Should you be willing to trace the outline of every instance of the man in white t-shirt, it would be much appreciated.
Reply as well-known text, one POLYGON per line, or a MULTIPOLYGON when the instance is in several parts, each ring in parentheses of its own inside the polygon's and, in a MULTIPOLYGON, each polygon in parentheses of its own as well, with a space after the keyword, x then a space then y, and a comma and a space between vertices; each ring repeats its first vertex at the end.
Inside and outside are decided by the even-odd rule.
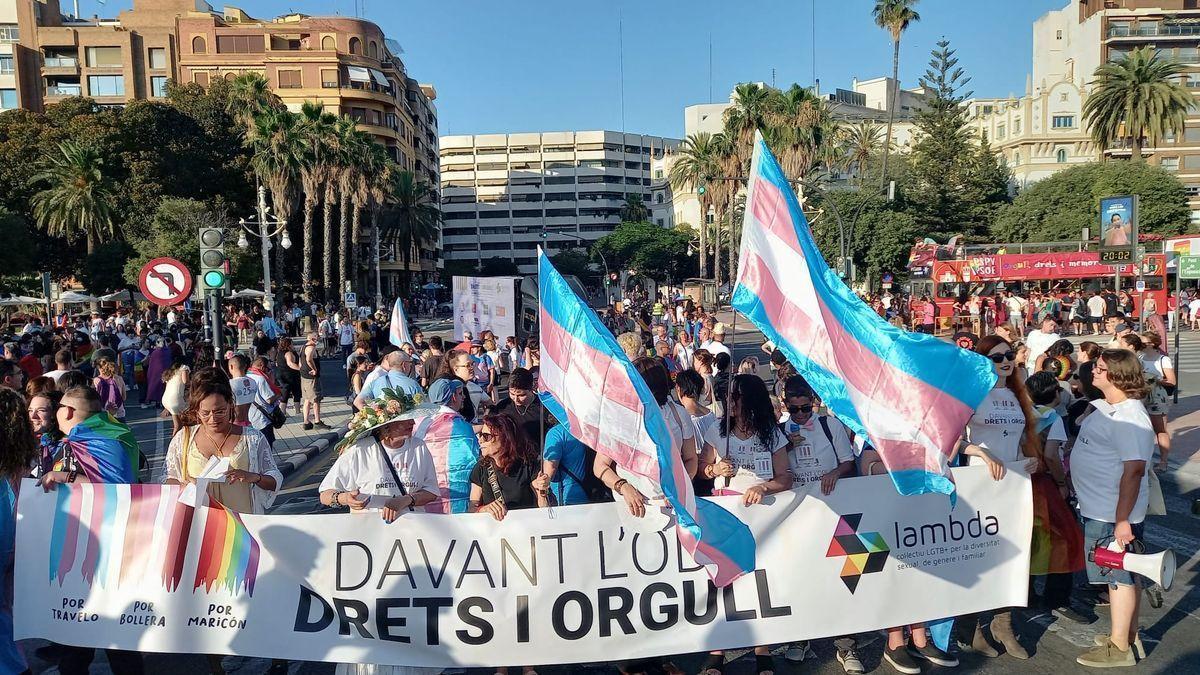
POLYGON ((1098 293, 1094 293, 1087 300, 1088 317, 1092 328, 1093 334, 1099 334, 1103 325, 1104 317, 1106 309, 1106 304, 1103 297, 1098 293))
POLYGON ((226 361, 230 374, 230 382, 237 414, 235 418, 236 423, 248 425, 262 433, 273 446, 274 431, 267 413, 274 404, 276 397, 269 384, 261 375, 249 372, 249 360, 244 354, 234 354, 226 361))
POLYGON ((1058 322, 1052 317, 1046 316, 1042 320, 1039 328, 1030 332, 1026 338, 1026 344, 1029 350, 1027 361, 1029 369, 1033 370, 1039 356, 1044 353, 1049 347, 1062 338, 1058 331, 1058 322))
POLYGON ((73 355, 70 349, 64 348, 57 351, 54 358, 56 369, 45 373, 44 376, 51 378, 57 384, 62 376, 74 369, 73 360, 73 355))
POLYGON ((1024 336, 1024 316, 1028 305, 1027 301, 1023 298, 1014 294, 1010 291, 1006 291, 1004 302, 1009 314, 1009 320, 1019 338, 1024 336))
POLYGON ((723 352, 731 356, 730 350, 723 342, 725 336, 723 326, 719 324, 713 329, 712 338, 701 345, 701 348, 706 350, 715 357, 719 353, 723 352))
POLYGON ((854 453, 847 431, 842 423, 834 417, 813 413, 819 402, 803 377, 794 376, 785 383, 784 401, 787 408, 787 414, 781 424, 789 442, 789 467, 792 473, 794 487, 819 483, 822 494, 831 494, 839 478, 852 475, 854 453))

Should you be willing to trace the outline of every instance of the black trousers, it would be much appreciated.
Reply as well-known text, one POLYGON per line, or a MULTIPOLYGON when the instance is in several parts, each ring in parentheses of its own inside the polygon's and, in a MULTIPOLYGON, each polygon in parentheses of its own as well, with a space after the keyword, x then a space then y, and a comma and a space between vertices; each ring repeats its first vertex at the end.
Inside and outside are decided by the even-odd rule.
MULTIPOLYGON (((63 645, 63 654, 59 662, 59 672, 63 675, 87 675, 91 664, 94 660, 96 649, 63 645)), ((141 652, 110 649, 105 649, 109 664, 114 675, 143 675, 145 671, 141 652)))

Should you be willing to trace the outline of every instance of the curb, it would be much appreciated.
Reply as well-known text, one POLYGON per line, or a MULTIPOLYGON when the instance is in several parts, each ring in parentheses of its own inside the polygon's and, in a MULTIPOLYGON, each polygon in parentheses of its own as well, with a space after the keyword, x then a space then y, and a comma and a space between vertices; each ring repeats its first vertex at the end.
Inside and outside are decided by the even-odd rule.
POLYGON ((345 432, 330 431, 319 437, 300 452, 296 453, 279 463, 278 468, 285 478, 296 472, 312 459, 336 443, 345 432))

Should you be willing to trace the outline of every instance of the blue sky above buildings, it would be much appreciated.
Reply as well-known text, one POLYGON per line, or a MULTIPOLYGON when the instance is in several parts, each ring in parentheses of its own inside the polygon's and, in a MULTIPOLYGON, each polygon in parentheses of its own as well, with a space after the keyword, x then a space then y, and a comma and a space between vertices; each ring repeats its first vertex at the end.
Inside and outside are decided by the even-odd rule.
MULTIPOLYGON (((412 75, 437 87, 440 134, 501 133, 602 128, 668 136, 682 135, 684 106, 710 101, 709 38, 712 42, 712 99, 725 100, 734 83, 748 81, 813 84, 815 7, 815 73, 824 91, 850 87, 853 78, 868 79, 891 73, 891 38, 870 19, 871 0, 358 0, 243 0, 230 3, 261 19, 288 12, 354 15, 358 6, 406 50, 403 57, 412 75), (619 39, 624 41, 624 111, 622 116, 619 39)), ((923 18, 906 33, 901 50, 901 81, 915 87, 936 42, 945 36, 957 51, 977 96, 1022 95, 1031 65, 1031 23, 1046 11, 1067 6, 1068 0, 922 0, 917 7, 923 18)), ((93 0, 82 0, 81 14, 113 15, 132 0, 112 0, 103 7, 93 0)))

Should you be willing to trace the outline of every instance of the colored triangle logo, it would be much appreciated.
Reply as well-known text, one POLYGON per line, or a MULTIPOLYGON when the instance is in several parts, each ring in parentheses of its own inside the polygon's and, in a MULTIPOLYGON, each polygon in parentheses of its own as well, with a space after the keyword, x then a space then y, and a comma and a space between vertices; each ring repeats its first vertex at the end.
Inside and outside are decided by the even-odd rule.
POLYGON ((835 530, 834 536, 851 535, 855 533, 855 525, 851 525, 847 520, 846 517, 841 517, 835 530))
POLYGON ((846 552, 836 538, 831 541, 825 557, 834 557, 847 555, 846 552))

